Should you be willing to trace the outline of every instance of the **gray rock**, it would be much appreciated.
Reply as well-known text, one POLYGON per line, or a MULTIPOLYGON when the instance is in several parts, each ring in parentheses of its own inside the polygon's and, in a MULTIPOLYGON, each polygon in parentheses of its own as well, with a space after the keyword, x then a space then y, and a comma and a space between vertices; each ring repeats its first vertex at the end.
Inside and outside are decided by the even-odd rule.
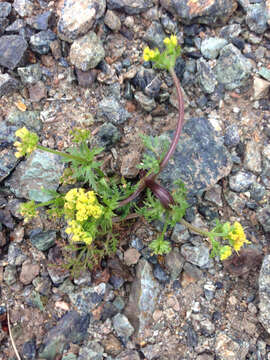
POLYGON ((40 265, 26 262, 25 261, 22 265, 22 267, 20 275, 20 280, 24 285, 28 285, 32 283, 32 282, 38 275, 40 271, 40 265))
POLYGON ((104 283, 100 283, 99 285, 91 287, 87 286, 81 288, 74 292, 68 293, 71 303, 77 308, 80 313, 85 314, 89 313, 100 304, 103 300, 105 294, 106 288, 106 284, 104 283))
POLYGON ((5 74, 0 74, 0 97, 7 95, 19 89, 20 87, 20 83, 15 79, 8 74, 7 73, 5 74))
POLYGON ((204 93, 208 94, 212 94, 215 90, 217 83, 214 72, 213 71, 207 61, 201 58, 197 62, 197 68, 198 80, 201 87, 204 93))
POLYGON ((130 323, 128 319, 125 315, 119 313, 113 317, 113 326, 118 336, 122 338, 125 341, 123 342, 127 342, 130 336, 134 333, 134 329, 132 325, 130 323))
POLYGON ((135 92, 134 96, 136 100, 141 106, 145 111, 150 112, 156 107, 156 103, 154 99, 147 96, 142 92, 138 91, 136 92, 135 92))
POLYGON ((50 268, 49 266, 47 270, 52 283, 56 286, 58 286, 62 284, 66 279, 70 277, 70 274, 68 270, 63 270, 63 268, 56 266, 57 267, 52 266, 50 268))
MULTIPOLYGON (((0 151, 0 182, 4 180, 16 166, 19 160, 15 157, 14 153, 14 149, 10 149, 4 148, 4 150, 0 151)), ((0 145, 2 144, 6 147, 8 144, 9 139, 5 140, 4 138, 3 140, 3 136, 0 136, 0 145)), ((7 130, 7 128, 6 128, 0 124, 0 135, 1 133, 1 129, 7 130)))
POLYGON ((148 29, 147 29, 145 34, 144 39, 149 45, 152 48, 156 48, 156 47, 162 50, 165 48, 163 41, 165 39, 166 35, 161 24, 159 22, 155 21, 154 20, 148 29))
POLYGON ((266 190, 264 186, 256 182, 252 184, 249 190, 250 192, 251 199, 256 200, 254 201, 258 202, 263 199, 264 196, 266 192, 266 190))
POLYGON ((93 31, 92 31, 80 38, 74 41, 70 49, 70 60, 72 64, 82 71, 86 71, 90 69, 95 68, 99 63, 105 56, 105 52, 101 41, 93 31))
POLYGON ((153 4, 152 0, 107 0, 107 5, 110 10, 120 10, 130 15, 133 15, 138 14, 144 12, 148 9, 153 6, 153 4))
POLYGON ((121 28, 121 21, 117 14, 114 11, 108 10, 104 18, 104 22, 111 30, 115 31, 119 31, 121 28))
POLYGON ((264 67, 260 68, 259 72, 258 72, 260 76, 261 76, 267 80, 270 81, 270 70, 264 67))
POLYGON ((89 341, 86 346, 81 347, 79 353, 78 360, 103 360, 103 355, 104 349, 98 342, 94 341, 89 341))
POLYGON ((30 130, 36 132, 40 132, 42 129, 42 122, 40 118, 40 113, 37 111, 26 111, 22 112, 17 110, 15 110, 8 115, 7 119, 7 123, 12 124, 10 131, 11 130, 15 128, 16 129, 12 135, 12 142, 15 141, 15 131, 19 128, 25 126, 30 130))
POLYGON ((16 35, 5 35, 0 38, 0 65, 9 69, 12 70, 18 66, 24 63, 25 59, 26 52, 28 45, 27 43, 22 36, 16 35))
POLYGON ((236 192, 243 192, 247 191, 252 184, 256 181, 256 176, 253 174, 248 172, 242 171, 238 171, 235 175, 231 175, 229 179, 229 185, 230 189, 236 192))
POLYGON ((267 22, 268 18, 266 10, 265 5, 264 3, 261 3, 257 4, 253 4, 248 8, 246 18, 246 23, 251 31, 252 31, 258 34, 262 34, 266 31, 267 27, 267 22))
POLYGON ((122 353, 118 355, 115 359, 116 360, 139 360, 141 359, 137 351, 133 350, 126 350, 122 352, 120 352, 122 353))
POLYGON ((35 64, 29 65, 26 67, 19 67, 17 70, 23 84, 27 85, 36 83, 41 79, 42 75, 42 70, 39 63, 35 64))
POLYGON ((173 281, 177 279, 182 271, 185 260, 183 256, 180 254, 179 249, 175 247, 170 253, 166 255, 165 260, 165 264, 170 274, 171 280, 173 281))
POLYGON ((259 306, 260 312, 259 316, 259 320, 264 327, 267 332, 270 333, 270 255, 266 255, 263 261, 260 272, 259 279, 259 297, 260 301, 259 306))
POLYGON ((214 72, 219 83, 223 84, 227 90, 233 90, 238 87, 246 86, 252 69, 251 63, 241 54, 240 50, 233 45, 229 44, 224 47, 221 51, 215 67, 214 68, 214 72))
POLYGON ((230 24, 232 25, 227 25, 221 28, 219 35, 219 36, 228 40, 230 40, 233 38, 238 37, 242 30, 241 29, 241 25, 239 24, 230 24))
MULTIPOLYGON (((182 179, 188 190, 188 194, 192 196, 203 192, 217 183, 219 179, 228 175, 230 172, 232 164, 229 153, 223 145, 221 140, 217 135, 208 120, 204 118, 191 118, 183 125, 183 130, 174 155, 160 175, 162 181, 166 188, 172 189, 174 180, 182 179)), ((171 133, 162 134, 160 139, 168 139, 171 133)))
POLYGON ((56 237, 56 231, 52 230, 50 230, 43 232, 42 230, 39 229, 31 231, 30 236, 30 240, 33 246, 35 246, 38 250, 42 251, 45 251, 55 245, 56 237))
POLYGON ((173 231, 171 238, 172 241, 179 244, 187 242, 190 236, 188 231, 184 225, 177 223, 173 231))
POLYGON ((222 199, 221 194, 222 196, 222 189, 220 185, 216 184, 213 187, 206 191, 204 195, 204 199, 214 204, 219 207, 222 207, 223 205, 222 199))
MULTIPOLYGON (((239 355, 240 351, 241 348, 239 343, 235 341, 230 337, 223 332, 221 332, 216 334, 215 345, 215 354, 219 356, 221 359, 232 360, 240 359, 238 355, 239 355)), ((241 357, 242 360, 246 357, 241 357)))
POLYGON ((3 279, 6 284, 10 286, 15 283, 16 283, 17 279, 17 275, 16 266, 12 265, 7 265, 4 270, 3 279))
POLYGON ((51 360, 55 359, 57 355, 61 355, 65 347, 71 343, 79 344, 85 338, 89 324, 90 320, 90 315, 80 315, 75 311, 70 311, 64 315, 52 329, 48 332, 43 341, 43 344, 39 353, 39 357, 43 359, 51 360))
POLYGON ((233 124, 233 125, 228 126, 225 131, 224 140, 224 144, 229 147, 232 147, 238 145, 240 141, 240 137, 239 132, 237 125, 233 124))
POLYGON ((215 25, 216 26, 226 23, 228 19, 237 8, 237 2, 234 0, 214 0, 208 3, 201 1, 180 0, 160 0, 161 5, 184 23, 188 24, 196 22, 197 23, 207 24, 211 26, 215 25))
POLYGON ((259 209, 256 213, 257 217, 265 232, 270 232, 270 206, 268 205, 265 206, 259 209))
POLYGON ((37 292, 44 296, 49 296, 51 292, 51 282, 48 277, 36 277, 32 282, 36 292, 37 292))
POLYGON ((9 265, 20 266, 27 258, 27 257, 22 251, 18 244, 14 243, 10 243, 9 247, 8 248, 8 261, 9 265))
POLYGON ((184 270, 187 275, 192 278, 197 280, 201 280, 203 275, 203 271, 201 270, 196 266, 188 262, 187 261, 184 265, 184 270))
POLYGON ((0 16, 0 35, 4 34, 5 31, 8 26, 9 22, 7 18, 1 18, 0 16))
POLYGON ((13 5, 13 6, 16 11, 21 17, 30 16, 31 16, 32 13, 34 8, 34 4, 29 0, 14 0, 13 5))
POLYGON ((27 160, 20 163, 10 178, 6 183, 14 194, 18 197, 24 198, 40 202, 44 202, 50 200, 52 196, 42 191, 42 188, 50 190, 56 190, 59 185, 59 180, 62 174, 64 167, 63 163, 57 155, 40 151, 34 151, 27 160))
POLYGON ((146 260, 142 259, 138 263, 136 270, 136 280, 132 284, 128 304, 125 309, 125 313, 131 323, 135 329, 139 333, 144 331, 145 327, 148 327, 153 321, 152 315, 157 305, 160 288, 159 282, 154 278, 150 264, 146 260))
POLYGON ((5 29, 5 32, 8 33, 10 32, 15 33, 13 32, 17 33, 22 29, 23 29, 25 25, 24 20, 20 19, 16 19, 12 24, 5 29))
POLYGON ((68 42, 72 42, 79 37, 87 33, 93 26, 96 20, 103 16, 106 6, 106 0, 66 0, 61 10, 61 13, 57 28, 59 38, 68 42))
POLYGON ((48 29, 50 20, 51 20, 53 14, 52 11, 47 11, 43 13, 38 15, 33 18, 30 19, 29 22, 31 26, 32 27, 37 30, 44 30, 44 31, 48 29))
POLYGON ((267 98, 269 91, 270 86, 270 82, 262 79, 258 77, 254 77, 253 85, 254 95, 254 100, 259 100, 265 98, 267 98))
POLYGON ((241 215, 243 210, 244 209, 246 205, 246 201, 237 194, 231 191, 223 193, 226 200, 229 205, 237 214, 241 215))
POLYGON ((170 17, 168 13, 165 13, 161 15, 161 20, 160 20, 163 27, 168 34, 173 34, 177 33, 177 25, 178 27, 177 21, 176 21, 170 17))
POLYGON ((30 44, 32 51, 37 53, 41 55, 49 53, 50 49, 50 45, 55 39, 56 41, 56 36, 54 32, 50 30, 45 30, 47 31, 41 31, 36 34, 32 35, 30 39, 30 44))
POLYGON ((260 144, 253 140, 251 140, 247 142, 246 147, 244 158, 244 166, 246 169, 258 174, 262 171, 261 160, 260 144))
POLYGON ((219 54, 221 49, 226 45, 229 43, 224 39, 215 37, 211 37, 203 40, 202 39, 201 48, 201 52, 203 56, 207 59, 213 59, 217 58, 219 54))
POLYGON ((0 18, 4 18, 8 17, 11 11, 11 4, 7 2, 1 2, 0 5, 0 18))
POLYGON ((184 244, 181 248, 181 253, 184 257, 186 261, 190 262, 192 264, 204 269, 205 268, 209 267, 209 249, 204 245, 196 246, 192 246, 188 244, 184 244))
POLYGON ((100 128, 98 133, 95 138, 96 145, 103 147, 107 149, 111 148, 120 138, 120 133, 117 128, 113 124, 109 123, 104 123, 100 128))
POLYGON ((131 117, 131 114, 122 106, 118 100, 112 97, 107 97, 109 98, 105 98, 99 103, 98 108, 97 116, 100 117, 105 117, 105 119, 109 122, 113 123, 115 125, 119 125, 123 123, 131 117))

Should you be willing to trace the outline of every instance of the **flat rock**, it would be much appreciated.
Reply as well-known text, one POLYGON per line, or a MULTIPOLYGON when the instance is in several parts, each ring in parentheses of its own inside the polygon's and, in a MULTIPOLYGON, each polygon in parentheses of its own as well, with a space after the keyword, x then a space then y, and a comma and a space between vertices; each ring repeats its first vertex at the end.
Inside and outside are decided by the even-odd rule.
POLYGON ((130 15, 133 15, 138 14, 144 12, 154 5, 152 0, 107 0, 107 5, 110 10, 120 10, 130 15))
POLYGON ((49 330, 49 331, 45 337, 43 344, 39 353, 39 358, 50 360, 55 359, 57 355, 61 355, 65 347, 71 343, 79 344, 84 339, 87 334, 87 330, 89 325, 90 319, 90 315, 80 315, 75 311, 70 311, 63 316, 53 328, 49 330))
POLYGON ((28 45, 24 38, 22 36, 16 35, 5 35, 0 38, 0 65, 9 69, 12 70, 23 63, 25 59, 25 56, 28 45))
POLYGON ((35 277, 37 277, 39 273, 40 269, 40 268, 39 264, 23 263, 22 268, 20 275, 20 280, 24 285, 28 285, 31 284, 35 277))
POLYGON ((197 68, 198 80, 201 87, 204 93, 209 94, 213 93, 217 84, 217 81, 214 73, 207 61, 202 58, 197 61, 197 68))
POLYGON ((104 22, 111 30, 115 31, 119 31, 121 28, 121 21, 117 14, 113 11, 112 10, 108 10, 104 18, 104 22))
POLYGON ((257 217, 265 232, 269 233, 270 231, 270 206, 268 205, 265 206, 261 208, 256 212, 257 216, 257 217))
POLYGON ((95 68, 104 57, 105 56, 105 52, 101 41, 94 32, 89 32, 89 33, 74 41, 70 49, 70 60, 72 64, 82 71, 86 71, 90 69, 95 68))
POLYGON ((244 158, 244 166, 246 169, 251 171, 255 173, 260 173, 262 170, 262 165, 260 148, 260 144, 253 140, 251 140, 247 142, 246 147, 244 158))
POLYGON ((42 188, 47 189, 56 190, 59 185, 59 180, 62 174, 65 165, 60 160, 59 156, 41 151, 34 151, 27 160, 20 163, 10 178, 6 183, 17 197, 42 202, 50 200, 51 196, 41 190, 42 188))
POLYGON ((263 261, 259 277, 259 295, 260 301, 259 306, 260 310, 259 319, 261 323, 267 332, 270 334, 270 255, 266 255, 263 261))
POLYGON ((20 83, 15 79, 8 74, 7 73, 5 74, 0 74, 0 97, 4 96, 17 90, 20 88, 20 83))
POLYGON ((13 5, 13 6, 16 11, 21 17, 30 16, 32 13, 34 9, 34 3, 29 0, 14 0, 13 5))
POLYGON ((158 281, 154 278, 151 266, 146 260, 142 259, 137 266, 136 271, 136 280, 132 283, 131 290, 129 298, 129 302, 125 309, 125 313, 131 323, 135 329, 139 334, 144 331, 145 327, 149 326, 153 321, 152 315, 157 305, 158 298, 160 291, 160 286, 158 281))
POLYGON ((105 98, 99 103, 98 108, 97 117, 104 117, 107 121, 112 123, 115 125, 119 125, 123 123, 131 117, 131 115, 120 103, 116 98, 112 97, 107 97, 109 98, 105 98))
POLYGON ((221 49, 228 43, 226 39, 214 37, 210 37, 203 40, 202 39, 201 48, 201 52, 206 59, 213 59, 217 58, 221 49))
POLYGON ((226 23, 229 18, 237 8, 237 1, 233 0, 160 0, 161 5, 170 12, 185 24, 198 23, 207 24, 211 26, 218 26, 222 24, 226 23))
MULTIPOLYGON (((183 180, 189 195, 199 194, 216 184, 222 178, 228 175, 231 171, 232 163, 229 153, 216 133, 208 120, 204 118, 189 118, 183 126, 183 130, 174 155, 160 175, 163 184, 168 188, 173 189, 173 182, 179 179, 183 180)), ((173 135, 169 132, 160 136, 161 139, 169 139, 173 135)))
POLYGON ((220 53, 220 55, 214 68, 214 72, 217 79, 219 83, 223 84, 227 90, 233 90, 238 87, 247 85, 247 80, 249 79, 252 67, 250 62, 244 57, 238 48, 231 44, 224 46, 220 53))
POLYGON ((50 44, 54 41, 56 40, 56 36, 54 32, 50 30, 44 30, 35 34, 30 37, 30 44, 32 51, 37 53, 41 55, 47 54, 50 50, 50 44))
POLYGON ((23 84, 26 85, 31 85, 36 83, 41 79, 42 75, 42 71, 41 67, 39 63, 35 64, 29 65, 25 67, 19 67, 17 70, 18 73, 23 84))
POLYGON ((247 12, 246 19, 246 23, 251 31, 252 31, 258 34, 262 34, 266 31, 267 27, 268 16, 265 5, 262 1, 262 3, 254 4, 248 7, 247 12))
POLYGON ((270 86, 270 82, 262 79, 258 77, 254 77, 253 87, 254 93, 254 99, 257 100, 265 98, 268 96, 270 86))
POLYGON ((68 42, 72 42, 79 37, 87 33, 91 29, 94 24, 96 20, 103 16, 106 6, 106 0, 65 0, 64 4, 61 10, 61 13, 57 28, 59 38, 68 42))
POLYGON ((8 17, 11 11, 11 4, 7 2, 1 2, 0 5, 0 18, 4 18, 8 17))

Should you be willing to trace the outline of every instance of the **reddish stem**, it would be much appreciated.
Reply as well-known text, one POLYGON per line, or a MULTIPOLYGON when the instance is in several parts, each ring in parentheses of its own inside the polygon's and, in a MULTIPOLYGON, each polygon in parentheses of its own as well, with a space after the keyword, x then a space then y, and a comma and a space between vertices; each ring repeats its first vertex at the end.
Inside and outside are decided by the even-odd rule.
POLYGON ((159 171, 158 173, 146 176, 141 179, 138 187, 133 194, 132 194, 127 198, 123 200, 119 203, 118 207, 121 207, 127 204, 133 200, 147 187, 150 182, 152 185, 156 178, 166 165, 173 154, 175 150, 180 137, 183 125, 184 115, 184 103, 182 91, 180 85, 179 79, 175 73, 174 69, 170 69, 170 73, 172 76, 174 83, 176 87, 178 100, 178 118, 177 127, 173 139, 167 152, 160 164, 159 171))

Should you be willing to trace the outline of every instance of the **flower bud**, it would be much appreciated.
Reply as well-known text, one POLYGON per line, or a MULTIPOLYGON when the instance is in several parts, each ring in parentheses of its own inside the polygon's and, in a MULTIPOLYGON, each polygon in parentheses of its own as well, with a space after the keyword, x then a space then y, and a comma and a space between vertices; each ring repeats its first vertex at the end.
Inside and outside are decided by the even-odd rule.
POLYGON ((146 180, 146 185, 153 193, 159 200, 164 208, 169 209, 170 209, 170 206, 175 205, 174 199, 173 198, 169 191, 168 191, 163 187, 159 184, 154 181, 150 180, 148 180, 147 182, 146 180))

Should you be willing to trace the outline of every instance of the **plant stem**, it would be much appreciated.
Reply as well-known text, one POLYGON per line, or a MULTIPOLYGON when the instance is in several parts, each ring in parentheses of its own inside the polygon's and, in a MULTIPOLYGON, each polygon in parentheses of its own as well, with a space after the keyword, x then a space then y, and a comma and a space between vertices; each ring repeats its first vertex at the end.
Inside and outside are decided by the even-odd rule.
POLYGON ((50 200, 46 202, 38 203, 36 204, 35 207, 36 208, 47 206, 54 203, 55 200, 50 200))
POLYGON ((201 235, 208 238, 209 236, 209 232, 207 231, 205 231, 191 224, 182 218, 180 221, 180 223, 187 227, 188 229, 201 235))
POLYGON ((63 152, 55 150, 45 147, 41 145, 37 145, 37 148, 43 151, 44 151, 55 154, 70 160, 70 161, 75 160, 75 161, 84 162, 85 164, 86 160, 85 159, 78 156, 73 155, 63 152))
POLYGON ((183 125, 184 115, 184 106, 183 95, 181 89, 179 80, 173 68, 169 70, 173 80, 176 87, 178 99, 178 118, 177 127, 173 139, 169 148, 166 154, 160 164, 160 168, 158 173, 146 176, 141 179, 138 187, 133 194, 132 194, 127 198, 123 200, 119 203, 118 207, 121 207, 127 204, 133 200, 148 186, 147 183, 153 183, 155 179, 162 170, 166 165, 173 154, 175 150, 180 137, 183 125))

